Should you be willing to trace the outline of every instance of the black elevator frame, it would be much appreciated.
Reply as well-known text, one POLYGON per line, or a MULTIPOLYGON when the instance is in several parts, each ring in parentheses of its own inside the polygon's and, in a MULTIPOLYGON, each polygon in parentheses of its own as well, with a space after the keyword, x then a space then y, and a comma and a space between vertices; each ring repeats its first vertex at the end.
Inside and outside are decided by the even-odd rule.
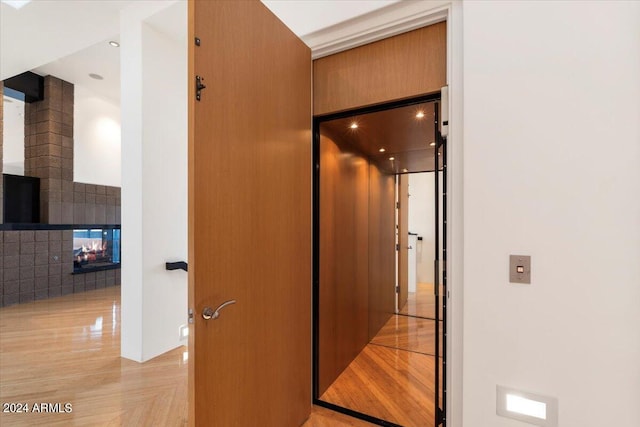
MULTIPOLYGON (((446 139, 442 138, 439 128, 439 109, 441 97, 441 92, 367 107, 352 109, 346 111, 313 117, 312 176, 312 293, 313 300, 312 309, 312 403, 377 425, 388 427, 403 427, 397 424, 327 402, 320 400, 318 395, 319 367, 319 293, 320 249, 319 245, 320 229, 320 124, 327 121, 429 102, 435 102, 435 137, 436 145, 434 150, 435 174, 435 194, 436 258, 435 263, 439 264, 438 254, 439 248, 439 180, 438 176, 439 168, 438 151, 442 146, 443 198, 443 295, 439 295, 439 286, 434 285, 436 302, 435 331, 435 397, 434 401, 435 411, 435 427, 441 426, 446 427, 446 398, 447 394, 446 379, 446 366, 447 354, 446 345, 443 345, 442 364, 443 371, 442 380, 442 407, 440 407, 439 390, 440 379, 438 365, 440 364, 439 351, 439 298, 443 297, 443 305, 442 334, 446 344, 447 323, 446 316, 447 283, 446 274, 446 233, 447 217, 446 202, 447 160, 446 139)), ((439 276, 439 268, 434 271, 437 281, 439 276)))

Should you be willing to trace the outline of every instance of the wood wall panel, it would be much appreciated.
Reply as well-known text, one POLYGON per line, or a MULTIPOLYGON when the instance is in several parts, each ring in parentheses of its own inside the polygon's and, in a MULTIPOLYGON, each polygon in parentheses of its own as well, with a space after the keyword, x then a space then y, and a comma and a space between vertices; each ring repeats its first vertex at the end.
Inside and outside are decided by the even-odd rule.
POLYGON ((314 115, 321 115, 436 92, 446 84, 446 21, 406 33, 315 60, 314 65, 314 115))
POLYGON ((321 395, 357 355, 368 342, 368 230, 368 163, 364 158, 343 153, 335 142, 325 136, 320 139, 320 263, 319 364, 319 389, 321 395))
POLYGON ((393 175, 382 174, 375 165, 370 165, 369 222, 369 335, 369 340, 374 337, 395 311, 395 181, 393 175))

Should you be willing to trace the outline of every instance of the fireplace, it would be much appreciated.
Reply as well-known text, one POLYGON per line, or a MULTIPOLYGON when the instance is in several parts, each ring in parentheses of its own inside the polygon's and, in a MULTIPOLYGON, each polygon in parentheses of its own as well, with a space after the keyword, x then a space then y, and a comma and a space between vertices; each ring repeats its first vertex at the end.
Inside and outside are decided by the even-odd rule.
POLYGON ((73 229, 73 247, 74 273, 82 273, 86 272, 111 269, 120 267, 120 228, 114 227, 91 228, 73 229))

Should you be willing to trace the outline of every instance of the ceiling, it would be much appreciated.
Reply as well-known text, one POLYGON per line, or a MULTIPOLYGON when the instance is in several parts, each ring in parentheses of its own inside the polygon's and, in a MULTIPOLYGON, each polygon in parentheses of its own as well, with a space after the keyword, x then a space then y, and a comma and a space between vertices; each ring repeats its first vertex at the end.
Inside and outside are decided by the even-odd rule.
POLYGON ((424 172, 435 170, 435 146, 430 145, 435 142, 434 120, 435 102, 428 102, 411 105, 364 114, 357 115, 320 122, 320 134, 329 138, 336 143, 343 153, 348 153, 362 155, 378 166, 382 172, 391 174, 424 172))
MULTIPOLYGON (((41 75, 51 74, 72 83, 81 85, 114 103, 119 103, 120 91, 120 66, 119 49, 110 46, 108 42, 112 40, 119 41, 120 10, 134 6, 135 0, 96 0, 88 1, 66 0, 33 0, 18 10, 4 3, 0 3, 0 79, 5 79, 26 71, 33 71, 41 75), (101 81, 90 78, 88 74, 97 74, 103 77, 101 81)), ((263 0, 264 4, 296 34, 304 40, 306 36, 398 2, 400 0, 263 0)), ((173 0, 164 3, 171 5, 146 21, 155 29, 174 39, 181 41, 186 40, 186 2, 173 0)))

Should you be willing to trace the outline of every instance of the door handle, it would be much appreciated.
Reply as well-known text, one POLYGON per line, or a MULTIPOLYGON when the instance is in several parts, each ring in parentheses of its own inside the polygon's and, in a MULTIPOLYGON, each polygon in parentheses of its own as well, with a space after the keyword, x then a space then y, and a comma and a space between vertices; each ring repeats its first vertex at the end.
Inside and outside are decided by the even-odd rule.
POLYGON ((203 309, 202 316, 205 320, 213 319, 213 320, 217 319, 220 315, 220 310, 229 305, 237 303, 236 302, 236 300, 230 300, 223 303, 216 308, 215 311, 210 307, 208 307, 208 306, 203 309))

